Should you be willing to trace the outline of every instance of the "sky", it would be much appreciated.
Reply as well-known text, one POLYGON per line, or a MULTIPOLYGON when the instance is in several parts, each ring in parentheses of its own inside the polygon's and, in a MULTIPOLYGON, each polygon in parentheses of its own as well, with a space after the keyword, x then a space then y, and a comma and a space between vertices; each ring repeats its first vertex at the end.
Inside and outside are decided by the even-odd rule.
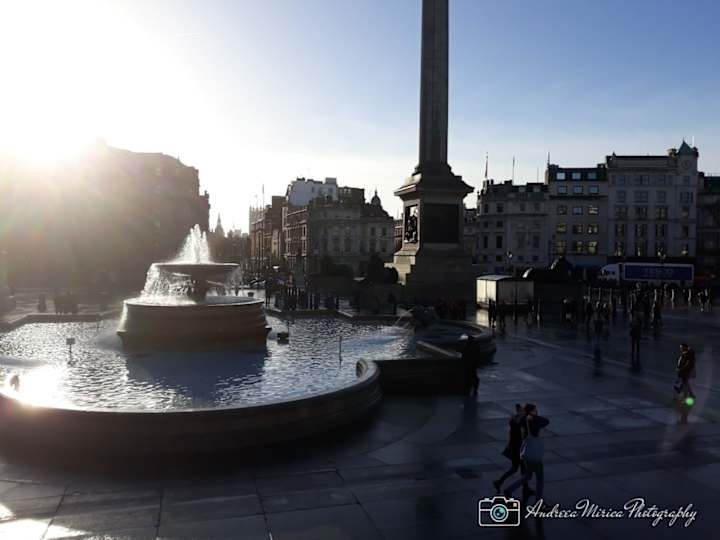
MULTIPOLYGON (((213 225, 219 212, 226 228, 248 229, 247 209, 274 194, 282 194, 294 177, 337 177, 339 184, 365 188, 368 200, 376 188, 387 211, 396 216, 402 204, 393 194, 417 164, 420 60, 420 0, 174 0, 0 1, 0 147, 46 160, 75 151, 81 143, 102 136, 111 146, 172 155, 199 169, 202 189, 210 192, 213 225)), ((720 76, 720 4, 712 0, 450 0, 449 163, 466 182, 479 189, 488 155, 490 178, 509 179, 514 155, 517 182, 541 180, 549 151, 552 162, 565 166, 593 166, 610 154, 659 154, 687 139, 699 147, 701 171, 720 172, 719 98, 720 76)), ((465 203, 475 206, 474 194, 465 203)))

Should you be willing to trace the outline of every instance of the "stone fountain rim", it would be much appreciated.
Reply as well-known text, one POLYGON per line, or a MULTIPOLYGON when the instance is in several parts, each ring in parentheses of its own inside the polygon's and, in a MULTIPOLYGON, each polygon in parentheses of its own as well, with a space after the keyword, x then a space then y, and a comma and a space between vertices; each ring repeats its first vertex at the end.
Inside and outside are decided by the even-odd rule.
POLYGON ((378 365, 373 360, 358 360, 356 364, 357 378, 347 384, 328 390, 314 392, 295 398, 274 400, 255 404, 213 407, 203 407, 180 409, 151 409, 86 407, 67 405, 62 407, 50 405, 32 403, 23 401, 15 392, 4 388, 0 388, 0 403, 5 399, 36 411, 47 411, 59 414, 116 415, 195 415, 218 414, 243 411, 249 414, 253 411, 267 411, 295 406, 305 403, 324 400, 335 395, 339 396, 357 391, 365 386, 378 383, 380 372, 378 365))

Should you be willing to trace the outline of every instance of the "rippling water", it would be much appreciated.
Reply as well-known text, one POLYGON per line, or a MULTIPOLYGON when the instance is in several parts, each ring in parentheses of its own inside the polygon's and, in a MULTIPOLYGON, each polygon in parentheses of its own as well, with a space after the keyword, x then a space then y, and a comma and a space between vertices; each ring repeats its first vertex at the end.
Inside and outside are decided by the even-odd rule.
POLYGON ((356 360, 409 357, 415 353, 412 333, 402 328, 370 324, 355 324, 339 319, 301 319, 291 325, 291 342, 285 345, 277 343, 276 332, 286 330, 285 322, 268 316, 268 322, 273 328, 264 351, 253 353, 229 350, 204 352, 177 352, 134 354, 124 352, 115 333, 117 320, 102 321, 99 327, 94 323, 30 324, 0 336, 0 374, 6 382, 10 373, 19 373, 21 382, 20 394, 27 402, 65 407, 163 410, 246 405, 299 397, 344 387, 356 379, 356 360), (66 342, 68 336, 77 340, 70 353, 66 342), (340 336, 342 336, 342 355, 340 355, 340 336))

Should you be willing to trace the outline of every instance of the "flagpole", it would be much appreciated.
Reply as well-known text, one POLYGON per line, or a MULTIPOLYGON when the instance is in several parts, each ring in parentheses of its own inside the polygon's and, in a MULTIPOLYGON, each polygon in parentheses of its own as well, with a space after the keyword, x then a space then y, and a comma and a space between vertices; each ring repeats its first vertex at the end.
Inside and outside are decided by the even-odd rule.
POLYGON ((515 182, 514 181, 515 165, 515 156, 513 156, 512 165, 512 172, 511 181, 515 182))

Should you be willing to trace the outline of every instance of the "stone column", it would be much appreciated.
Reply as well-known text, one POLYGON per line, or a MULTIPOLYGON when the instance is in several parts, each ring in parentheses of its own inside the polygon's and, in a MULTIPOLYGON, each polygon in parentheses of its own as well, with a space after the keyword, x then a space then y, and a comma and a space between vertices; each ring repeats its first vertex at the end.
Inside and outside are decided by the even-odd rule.
POLYGON ((416 172, 441 172, 447 168, 448 99, 448 0, 423 0, 422 7, 421 81, 419 152, 419 162, 416 172))

